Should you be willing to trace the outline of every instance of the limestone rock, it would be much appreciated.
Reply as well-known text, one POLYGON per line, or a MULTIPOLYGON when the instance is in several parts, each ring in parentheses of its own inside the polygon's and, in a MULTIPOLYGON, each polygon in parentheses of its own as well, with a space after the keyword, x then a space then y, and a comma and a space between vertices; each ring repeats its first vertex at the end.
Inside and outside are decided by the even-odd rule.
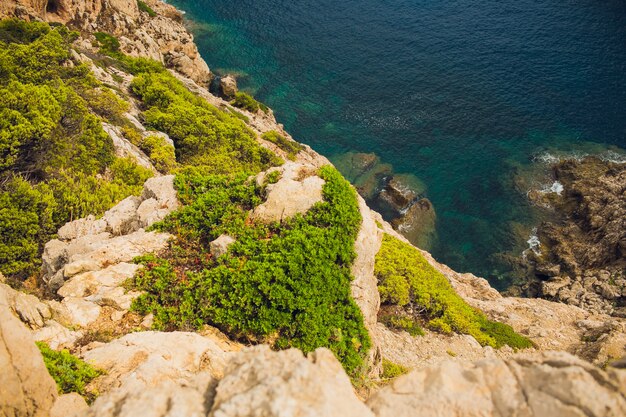
POLYGON ((212 401, 213 392, 216 382, 211 376, 205 373, 197 376, 188 381, 177 382, 169 380, 163 381, 156 386, 147 388, 137 384, 130 384, 99 397, 88 411, 83 416, 88 417, 173 417, 205 417, 212 401))
POLYGON ((0 416, 47 416, 57 396, 56 384, 48 373, 40 353, 28 331, 18 319, 11 314, 8 297, 5 289, 0 287, 0 370, 0 416))
POLYGON ((69 317, 69 322, 73 325, 77 325, 84 328, 95 322, 100 316, 101 309, 97 304, 84 300, 86 299, 71 297, 66 297, 61 303, 67 310, 69 317))
POLYGON ((290 162, 282 166, 282 175, 277 183, 268 185, 266 189, 267 197, 265 202, 254 209, 251 216, 252 220, 264 223, 278 222, 293 216, 299 213, 304 213, 310 209, 314 204, 323 200, 322 193, 322 188, 325 183, 321 178, 313 174, 317 170, 312 167, 290 162))
POLYGON ((333 416, 352 417, 373 417, 371 411, 356 398, 349 380, 343 369, 332 353, 326 349, 318 349, 305 359, 299 350, 293 349, 273 353, 267 346, 258 346, 253 348, 246 349, 234 356, 228 364, 225 372, 226 376, 220 381, 216 389, 210 417, 273 417, 312 416, 319 417, 333 416))
POLYGON ((494 359, 479 361, 472 364, 450 361, 415 371, 399 378, 370 398, 367 403, 378 417, 394 417, 413 416, 419 410, 420 415, 436 416, 532 416, 541 417, 578 416, 621 416, 626 414, 626 400, 621 392, 620 379, 613 377, 593 366, 565 353, 551 352, 533 356, 518 356, 508 360, 494 359))
POLYGON ((88 235, 95 235, 106 232, 107 224, 105 220, 101 219, 97 219, 92 214, 84 218, 72 221, 67 223, 58 230, 58 238, 63 241, 69 241, 88 235))
POLYGON ((167 208, 172 211, 178 208, 180 204, 178 201, 176 189, 174 187, 174 175, 168 175, 166 176, 153 177, 147 180, 144 186, 142 197, 143 200, 154 198, 161 204, 162 208, 167 208))
POLYGON ((48 320, 45 326, 32 332, 32 336, 35 341, 41 341, 47 343, 51 348, 55 350, 72 348, 77 340, 83 335, 82 331, 71 330, 61 324, 55 320, 48 320))
POLYGON ((137 213, 137 209, 141 203, 141 199, 134 196, 130 196, 123 200, 104 214, 103 218, 107 223, 107 231, 111 233, 114 236, 124 235, 133 232, 139 228, 139 219, 137 213))
POLYGON ((380 298, 377 285, 377 279, 374 273, 375 257, 379 250, 382 240, 382 231, 378 227, 370 209, 359 195, 358 202, 362 220, 361 226, 355 242, 355 250, 357 255, 351 268, 351 272, 354 279, 351 283, 351 295, 362 312, 364 319, 364 323, 371 337, 373 344, 369 356, 370 374, 377 376, 381 370, 381 359, 380 348, 377 343, 377 317, 380 304, 380 298))
POLYGON ((227 354, 210 338, 201 336, 195 333, 177 332, 149 332, 132 333, 84 353, 83 359, 106 371, 106 375, 98 379, 98 391, 102 392, 128 384, 138 384, 144 387, 153 387, 164 381, 169 380, 179 383, 190 380, 194 375, 200 372, 206 372, 215 377, 221 377, 226 363, 227 354))
POLYGON ((220 236, 216 239, 210 242, 210 251, 214 259, 216 259, 225 254, 226 254, 229 248, 232 244, 237 241, 232 237, 224 234, 220 236))
POLYGON ((237 82, 234 76, 230 75, 227 75, 219 78, 219 87, 218 92, 219 96, 227 100, 233 100, 238 91, 237 82))
POLYGON ((128 279, 134 276, 134 275, 141 266, 125 262, 112 265, 104 269, 96 271, 91 271, 76 275, 66 282, 57 292, 61 297, 86 297, 96 293, 104 287, 114 288, 120 286, 128 279))
POLYGON ((74 417, 78 415, 81 415, 87 411, 89 407, 83 397, 76 393, 70 393, 59 396, 50 411, 50 417, 74 417))
POLYGON ((26 324, 32 329, 37 329, 43 327, 47 319, 51 318, 51 311, 47 304, 41 302, 37 297, 17 291, 5 284, 0 284, 0 290, 2 290, 6 296, 8 304, 13 312, 19 317, 22 322, 26 324))

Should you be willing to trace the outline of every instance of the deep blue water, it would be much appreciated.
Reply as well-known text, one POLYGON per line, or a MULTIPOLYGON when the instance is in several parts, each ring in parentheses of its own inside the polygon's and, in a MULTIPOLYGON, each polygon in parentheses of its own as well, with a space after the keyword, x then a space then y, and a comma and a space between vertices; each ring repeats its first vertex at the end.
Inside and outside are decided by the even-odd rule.
POLYGON ((533 156, 547 150, 596 152, 610 146, 626 147, 626 0, 438 0, 315 0, 174 0, 173 4, 188 12, 200 51, 213 71, 238 73, 240 86, 271 106, 293 136, 329 157, 348 151, 375 152, 397 172, 414 174, 424 182, 437 213, 438 241, 432 249, 434 256, 458 270, 475 272, 503 288, 510 275, 506 265, 499 261, 497 253, 520 254, 531 227, 538 221, 523 193, 513 187, 512 178, 532 164, 533 156))

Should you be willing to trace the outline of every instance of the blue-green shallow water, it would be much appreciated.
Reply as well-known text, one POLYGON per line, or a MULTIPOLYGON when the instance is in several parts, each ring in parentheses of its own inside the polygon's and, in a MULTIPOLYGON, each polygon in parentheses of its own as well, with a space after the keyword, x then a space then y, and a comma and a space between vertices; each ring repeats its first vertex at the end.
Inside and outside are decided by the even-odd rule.
POLYGON ((428 185, 427 194, 436 208, 438 241, 432 249, 434 256, 456 269, 485 276, 502 289, 510 278, 508 268, 493 255, 506 251, 519 255, 531 226, 538 220, 522 194, 512 186, 514 174, 533 162, 531 157, 547 149, 596 151, 610 145, 626 148, 626 1, 449 0, 432 1, 410 0, 309 0, 177 0, 171 2, 188 13, 200 51, 213 71, 238 73, 240 85, 274 108, 278 120, 297 138, 328 157, 348 151, 375 152, 397 172, 413 173, 428 185))

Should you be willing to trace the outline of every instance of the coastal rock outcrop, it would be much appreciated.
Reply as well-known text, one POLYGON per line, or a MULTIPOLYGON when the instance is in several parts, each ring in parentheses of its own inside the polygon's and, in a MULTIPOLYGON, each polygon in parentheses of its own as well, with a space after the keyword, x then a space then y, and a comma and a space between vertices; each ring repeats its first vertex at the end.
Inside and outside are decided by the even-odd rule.
POLYGON ((166 65, 204 86, 208 86, 214 76, 199 53, 191 35, 182 24, 182 14, 174 7, 158 0, 146 0, 145 4, 149 7, 150 12, 140 9, 137 1, 109 0, 88 0, 84 1, 68 0, 5 0, 0 6, 0 17, 18 17, 24 19, 35 19, 66 24, 85 33, 105 32, 117 37, 119 41, 121 50, 130 55, 146 57, 161 61, 166 65))
POLYGON ((530 198, 543 206, 551 207, 556 219, 539 225, 537 233, 540 244, 534 251, 528 251, 527 260, 530 281, 524 287, 526 295, 543 297, 575 305, 591 311, 607 313, 626 318, 626 164, 606 161, 593 157, 588 157, 581 160, 566 160, 553 165, 553 177, 562 187, 561 193, 533 191, 529 193, 530 198))
POLYGON ((417 370, 399 378, 372 396, 367 403, 378 417, 395 417, 414 416, 417 409, 421 415, 449 417, 454 416, 474 417, 483 416, 538 416, 547 417, 570 416, 616 417, 626 414, 626 390, 624 370, 612 369, 605 372, 565 353, 548 352, 535 356, 520 355, 507 360, 496 359, 484 360, 473 363, 464 363, 452 360, 433 366, 417 370))

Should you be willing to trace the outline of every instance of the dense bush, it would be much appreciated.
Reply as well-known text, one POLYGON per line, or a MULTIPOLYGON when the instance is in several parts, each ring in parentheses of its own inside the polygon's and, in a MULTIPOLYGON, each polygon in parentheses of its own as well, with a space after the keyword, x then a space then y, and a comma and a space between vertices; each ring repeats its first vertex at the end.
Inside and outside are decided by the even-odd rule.
POLYGON ((298 152, 305 148, 304 146, 294 141, 289 140, 275 131, 270 131, 263 134, 262 138, 277 145, 280 148, 287 153, 287 155, 290 160, 294 160, 298 152))
POLYGON ((233 106, 247 110, 253 113, 257 113, 260 109, 261 110, 266 113, 270 110, 268 107, 262 103, 259 102, 250 95, 244 92, 237 92, 234 99, 231 103, 233 106))
POLYGON ((143 181, 152 174, 132 161, 115 158, 113 143, 101 127, 102 118, 113 123, 120 122, 129 105, 96 80, 85 65, 71 61, 70 45, 76 35, 63 26, 53 28, 43 23, 5 20, 0 22, 0 234, 4 238, 0 244, 0 272, 22 278, 37 270, 42 247, 65 222, 89 214, 99 214, 132 193, 140 192, 143 181))
POLYGON ((131 85, 132 91, 141 99, 145 106, 144 119, 149 126, 166 133, 173 139, 176 149, 176 158, 179 163, 185 165, 205 166, 209 170, 216 173, 228 173, 246 171, 254 173, 279 163, 278 157, 258 144, 254 134, 245 124, 230 113, 219 109, 193 94, 183 86, 184 85, 168 72, 155 72, 147 71, 137 74, 131 85))
POLYGON ((483 313, 467 304, 454 290, 446 277, 429 264, 418 249, 385 233, 380 251, 376 256, 375 271, 378 278, 382 303, 411 307, 412 310, 421 312, 421 317, 431 329, 447 333, 456 332, 472 335, 480 344, 495 347, 507 345, 517 349, 531 347, 532 343, 526 338, 516 333, 510 326, 490 321, 483 313))
POLYGON ((158 227, 179 235, 179 241, 168 258, 143 257, 140 261, 146 266, 134 279, 134 285, 145 292, 132 307, 143 313, 154 313, 156 327, 163 329, 194 328, 206 323, 213 324, 232 337, 255 343, 266 342, 277 348, 298 347, 307 353, 321 346, 329 347, 338 357, 348 371, 354 373, 363 365, 363 354, 369 350, 370 342, 360 311, 350 296, 350 266, 355 258, 354 243, 361 223, 354 190, 335 169, 327 167, 319 172, 326 182, 323 189, 324 201, 316 205, 304 216, 298 215, 279 225, 252 225, 247 222, 247 211, 261 202, 255 185, 245 183, 244 177, 232 179, 222 176, 203 176, 191 171, 177 176, 176 183, 181 201, 186 205, 158 227), (227 254, 216 260, 201 249, 221 233, 228 233, 237 239, 227 254))
POLYGON ((95 378, 103 374, 103 371, 95 368, 78 358, 70 354, 67 350, 57 351, 51 349, 48 345, 43 342, 37 342, 37 345, 41 352, 48 371, 57 384, 59 393, 64 394, 74 392, 85 396, 87 400, 92 400, 93 396, 85 390, 86 385, 95 378))

